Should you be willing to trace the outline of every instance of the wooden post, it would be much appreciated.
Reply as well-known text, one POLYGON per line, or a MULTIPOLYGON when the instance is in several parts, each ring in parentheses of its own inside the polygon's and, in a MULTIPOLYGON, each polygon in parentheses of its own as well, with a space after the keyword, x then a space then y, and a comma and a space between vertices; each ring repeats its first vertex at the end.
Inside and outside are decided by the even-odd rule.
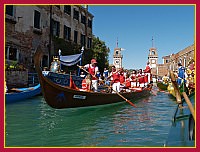
POLYGON ((170 75, 171 79, 174 89, 176 97, 176 100, 179 105, 183 104, 182 103, 180 92, 175 78, 173 71, 170 70, 170 75))
POLYGON ((185 100, 187 104, 192 115, 194 119, 195 122, 195 115, 194 108, 190 100, 185 92, 182 93, 185 100))

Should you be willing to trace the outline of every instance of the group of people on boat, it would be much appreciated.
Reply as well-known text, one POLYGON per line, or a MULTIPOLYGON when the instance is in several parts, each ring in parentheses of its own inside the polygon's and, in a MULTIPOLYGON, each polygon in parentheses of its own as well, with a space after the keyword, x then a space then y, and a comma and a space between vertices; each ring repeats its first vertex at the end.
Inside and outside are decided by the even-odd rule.
MULTIPOLYGON (((191 90, 194 90, 195 86, 195 75, 194 60, 192 60, 188 63, 188 67, 183 67, 181 63, 178 63, 178 70, 174 72, 177 82, 178 87, 184 86, 191 90)), ((168 77, 166 73, 166 75, 162 77, 162 80, 163 84, 167 84, 166 85, 170 83, 171 85, 169 75, 168 77)))
POLYGON ((135 91, 142 91, 143 88, 148 86, 149 83, 150 85, 151 79, 151 68, 148 61, 146 68, 144 70, 140 69, 138 71, 134 69, 131 73, 120 68, 118 70, 113 64, 111 71, 109 72, 105 67, 102 75, 99 74, 99 69, 97 65, 97 61, 94 59, 92 59, 90 64, 87 64, 83 66, 80 66, 80 68, 85 70, 83 71, 87 72, 87 74, 83 80, 82 83, 82 89, 80 90, 87 91, 92 91, 97 92, 99 87, 103 86, 109 89, 106 90, 112 90, 112 93, 126 91, 126 92, 135 91))

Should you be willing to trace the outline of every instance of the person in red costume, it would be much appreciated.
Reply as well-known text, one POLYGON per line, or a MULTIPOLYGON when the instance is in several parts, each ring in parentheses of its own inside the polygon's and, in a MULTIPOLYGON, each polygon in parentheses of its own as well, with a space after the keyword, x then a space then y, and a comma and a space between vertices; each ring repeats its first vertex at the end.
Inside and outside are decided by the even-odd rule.
POLYGON ((143 72, 142 73, 142 69, 139 69, 137 76, 138 76, 139 85, 142 89, 144 86, 144 76, 145 76, 143 72))
POLYGON ((136 70, 133 70, 131 76, 130 74, 131 82, 131 87, 137 87, 137 74, 136 70))
POLYGON ((147 62, 146 69, 145 67, 144 71, 148 77, 148 83, 152 82, 151 81, 151 67, 149 62, 147 62))
POLYGON ((91 75, 89 74, 85 77, 86 78, 82 80, 82 90, 85 91, 90 91, 91 89, 91 75))
POLYGON ((111 77, 112 83, 112 89, 114 90, 113 93, 115 93, 115 91, 120 92, 120 73, 116 70, 115 66, 112 66, 112 72, 111 72, 109 77, 111 77))
POLYGON ((90 64, 87 64, 83 67, 86 68, 92 77, 92 89, 95 91, 93 92, 97 92, 98 88, 98 78, 96 77, 97 71, 99 71, 97 64, 97 61, 94 59, 92 59, 90 64))

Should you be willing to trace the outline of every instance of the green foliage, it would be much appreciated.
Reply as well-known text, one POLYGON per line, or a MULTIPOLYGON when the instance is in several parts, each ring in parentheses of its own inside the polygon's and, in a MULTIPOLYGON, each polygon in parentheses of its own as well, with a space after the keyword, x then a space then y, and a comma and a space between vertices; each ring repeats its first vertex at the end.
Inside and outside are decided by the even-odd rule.
MULTIPOLYGON (((6 63, 5 66, 5 70, 8 71, 12 70, 13 71, 19 71, 26 70, 26 69, 23 65, 18 63, 18 61, 10 61, 10 63, 6 63)), ((7 62, 7 61, 6 60, 6 62, 7 62)))
POLYGON ((54 50, 53 55, 58 55, 58 50, 61 49, 62 53, 62 55, 70 55, 80 53, 80 50, 81 46, 71 42, 67 41, 66 42, 63 38, 59 38, 55 37, 53 38, 54 46, 54 50))
POLYGON ((108 60, 110 49, 106 46, 104 41, 102 41, 97 37, 93 36, 92 43, 92 49, 91 51, 93 55, 92 54, 92 58, 95 58, 97 60, 98 64, 98 65, 100 72, 104 72, 103 71, 105 67, 108 68, 109 66, 109 60, 108 60))

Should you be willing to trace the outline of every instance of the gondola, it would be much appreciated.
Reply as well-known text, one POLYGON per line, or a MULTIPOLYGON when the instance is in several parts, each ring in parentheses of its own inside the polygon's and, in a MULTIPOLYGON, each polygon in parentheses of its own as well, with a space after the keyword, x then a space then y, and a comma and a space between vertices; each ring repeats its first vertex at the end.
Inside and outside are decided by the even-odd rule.
POLYGON ((40 94, 41 92, 41 88, 39 83, 38 85, 37 85, 33 87, 24 88, 20 88, 8 90, 8 91, 5 95, 6 104, 12 103, 24 100, 35 96, 40 94))
POLYGON ((162 82, 157 82, 157 88, 158 86, 159 90, 163 91, 166 91, 168 86, 168 82, 167 84, 165 84, 162 82))
MULTIPOLYGON (((189 109, 187 103, 186 105, 185 99, 182 99, 183 104, 183 108, 179 108, 179 105, 177 105, 177 107, 172 118, 172 125, 169 132, 168 137, 164 145, 167 147, 194 147, 195 145, 195 122, 193 117, 189 109)), ((189 95, 189 98, 193 106, 195 106, 195 93, 193 93, 189 95)))
MULTIPOLYGON (((39 63, 40 65, 40 60, 42 55, 40 46, 39 46, 35 54, 34 59, 35 67, 38 74, 42 90, 42 93, 44 97, 47 104, 53 108, 59 109, 68 108, 82 107, 93 106, 108 104, 110 104, 120 102, 125 102, 118 94, 114 93, 110 93, 92 92, 78 91, 80 90, 73 89, 68 86, 63 86, 55 83, 43 75, 39 63)), ((122 96, 129 100, 130 99, 135 100, 139 99, 143 97, 146 97, 150 95, 150 89, 148 89, 138 92, 120 93, 122 96)))

